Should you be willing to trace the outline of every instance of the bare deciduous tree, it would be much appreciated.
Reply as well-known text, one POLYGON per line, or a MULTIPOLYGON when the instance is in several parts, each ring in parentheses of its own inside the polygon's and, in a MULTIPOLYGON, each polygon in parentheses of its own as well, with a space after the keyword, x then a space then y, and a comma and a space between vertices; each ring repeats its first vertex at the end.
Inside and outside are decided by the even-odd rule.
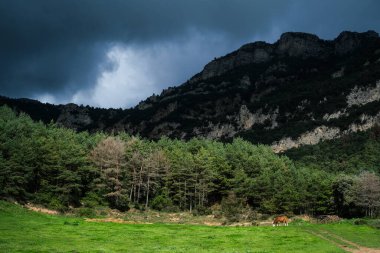
POLYGON ((123 169, 125 165, 125 143, 121 140, 117 138, 113 137, 108 137, 100 142, 91 152, 91 159, 94 163, 94 164, 100 168, 101 178, 102 176, 103 181, 100 187, 104 188, 106 192, 106 196, 113 201, 116 206, 120 205, 119 204, 120 198, 124 195, 123 182, 123 169))
POLYGON ((355 185, 355 204, 364 208, 365 208, 366 215, 370 217, 374 217, 377 211, 380 207, 380 178, 375 173, 369 172, 364 172, 360 174, 360 175, 355 185))

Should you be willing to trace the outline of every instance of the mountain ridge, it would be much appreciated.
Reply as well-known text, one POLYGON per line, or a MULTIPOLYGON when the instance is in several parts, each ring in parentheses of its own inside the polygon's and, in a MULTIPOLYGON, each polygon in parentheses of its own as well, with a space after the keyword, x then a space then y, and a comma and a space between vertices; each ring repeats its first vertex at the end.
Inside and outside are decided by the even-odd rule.
POLYGON ((204 69, 181 85, 163 90, 160 95, 154 95, 139 103, 136 107, 127 110, 92 108, 88 106, 39 104, 34 101, 0 98, 0 104, 7 104, 14 109, 28 113, 32 118, 48 122, 52 120, 64 126, 79 130, 102 131, 123 131, 154 139, 164 135, 174 138, 187 139, 200 136, 208 138, 227 140, 234 137, 241 137, 255 143, 270 144, 275 152, 282 152, 290 148, 308 144, 315 144, 322 140, 337 138, 348 133, 365 130, 380 123, 380 41, 378 33, 371 31, 361 33, 344 31, 335 40, 323 40, 312 34, 293 32, 283 33, 276 43, 257 42, 249 43, 226 55, 218 58, 205 65, 204 69))

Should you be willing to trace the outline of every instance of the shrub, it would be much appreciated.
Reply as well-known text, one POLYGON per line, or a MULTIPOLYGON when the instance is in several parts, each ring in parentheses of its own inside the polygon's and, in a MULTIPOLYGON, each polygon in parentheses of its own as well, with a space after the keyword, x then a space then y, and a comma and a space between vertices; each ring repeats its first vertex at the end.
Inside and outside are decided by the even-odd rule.
POLYGON ((352 223, 355 225, 367 225, 368 224, 367 220, 363 219, 357 219, 352 223))
POLYGON ((104 205, 103 200, 99 195, 93 192, 90 192, 83 198, 81 202, 84 207, 87 207, 92 208, 97 206, 104 205))
POLYGON ((130 208, 130 201, 128 197, 124 195, 118 196, 110 195, 112 196, 107 196, 108 204, 109 202, 109 207, 113 209, 117 209, 119 211, 124 212, 129 210, 130 208))
POLYGON ((122 212, 128 211, 130 208, 130 202, 128 197, 123 195, 116 199, 111 207, 116 209, 122 212))
POLYGON ((370 223, 370 226, 377 229, 380 229, 380 220, 378 219, 374 220, 373 219, 370 223))
POLYGON ((96 216, 96 213, 94 209, 93 208, 81 207, 83 208, 78 208, 76 211, 77 215, 81 217, 87 217, 92 218, 96 216))
POLYGON ((48 205, 48 208, 50 208, 58 211, 62 213, 66 211, 67 211, 68 208, 61 203, 61 201, 56 198, 52 198, 48 205))
POLYGON ((133 208, 141 212, 145 211, 145 204, 135 203, 133 204, 133 208))
POLYGON ((223 214, 221 209, 221 205, 217 203, 217 204, 212 205, 210 208, 215 218, 219 219, 223 217, 223 214))
POLYGON ((210 209, 202 206, 200 206, 193 210, 192 214, 195 216, 205 215, 209 215, 213 212, 210 209))
POLYGON ((162 210, 168 211, 172 209, 173 204, 171 200, 165 195, 158 195, 152 200, 151 205, 152 208, 159 211, 164 211, 162 210))
POLYGON ((238 222, 240 219, 242 207, 242 200, 238 199, 235 193, 231 192, 228 196, 222 199, 221 205, 221 209, 223 214, 226 218, 228 222, 238 222))

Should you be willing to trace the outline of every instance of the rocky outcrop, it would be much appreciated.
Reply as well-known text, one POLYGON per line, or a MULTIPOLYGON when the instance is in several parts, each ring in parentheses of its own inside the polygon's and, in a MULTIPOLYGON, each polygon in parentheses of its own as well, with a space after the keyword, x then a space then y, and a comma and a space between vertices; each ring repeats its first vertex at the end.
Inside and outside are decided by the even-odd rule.
POLYGON ((289 137, 284 138, 272 144, 271 146, 274 152, 279 153, 287 150, 292 148, 296 148, 302 145, 313 145, 318 143, 322 140, 329 140, 335 138, 337 138, 340 133, 340 129, 338 128, 330 128, 325 126, 321 126, 316 128, 311 131, 304 133, 296 139, 293 139, 289 137))
POLYGON ((257 110, 255 113, 251 113, 248 109, 246 105, 242 105, 240 109, 240 111, 237 118, 237 122, 239 127, 239 129, 245 130, 250 129, 256 124, 263 124, 267 122, 271 125, 268 127, 272 129, 278 126, 278 122, 277 124, 276 119, 277 118, 279 109, 277 108, 274 110, 266 114, 262 112, 262 109, 257 110))
POLYGON ((378 33, 374 31, 368 31, 364 33, 360 33, 354 32, 345 31, 340 34, 334 41, 335 52, 340 55, 349 53, 362 45, 363 45, 363 41, 370 39, 375 38, 375 39, 379 37, 378 33))
MULTIPOLYGON (((256 42, 254 43, 245 45, 238 50, 222 58, 216 59, 205 66, 201 74, 201 79, 204 80, 215 76, 219 76, 224 73, 237 67, 250 64, 261 63, 269 61, 272 57, 273 49, 271 45, 267 43, 263 42, 256 42)), ((192 81, 198 80, 196 79, 192 81)))
MULTIPOLYGON (((273 44, 262 42, 251 43, 243 46, 236 51, 223 57, 214 60, 205 66, 201 73, 192 78, 191 82, 193 83, 201 80, 205 80, 217 76, 219 76, 231 70, 244 65, 255 64, 267 62, 277 56, 281 56, 307 58, 313 57, 316 58, 325 58, 334 54, 345 54, 350 52, 363 45, 363 40, 370 38, 378 38, 379 34, 373 31, 369 31, 364 33, 348 32, 342 32, 335 40, 331 41, 322 40, 315 35, 311 34, 296 32, 289 32, 282 34, 279 40, 273 44)), ((342 72, 337 74, 340 75, 344 73, 342 72)))
POLYGON ((325 121, 329 121, 333 119, 338 119, 340 118, 348 115, 345 110, 339 111, 329 114, 325 114, 323 117, 323 118, 325 121))
POLYGON ((364 105, 368 103, 380 100, 380 81, 379 79, 374 87, 366 87, 362 88, 357 86, 353 89, 347 97, 347 101, 348 107, 350 107, 356 105, 364 105))
POLYGON ((276 52, 281 55, 284 55, 292 57, 299 57, 303 58, 316 57, 325 57, 331 53, 331 49, 330 43, 320 39, 315 35, 304 33, 287 32, 281 35, 280 39, 275 44, 276 48, 276 52))
POLYGON ((335 139, 348 134, 367 130, 375 126, 380 124, 380 111, 377 115, 371 116, 364 114, 359 117, 361 123, 353 123, 348 126, 348 129, 342 130, 337 127, 328 127, 323 125, 316 128, 303 134, 295 139, 289 137, 283 138, 281 140, 274 142, 271 146, 275 153, 280 153, 292 148, 296 148, 303 145, 315 145, 321 141, 335 139))
POLYGON ((207 127, 211 130, 208 132, 206 137, 212 139, 229 138, 233 137, 236 133, 236 131, 235 127, 231 124, 221 124, 219 123, 215 125, 211 123, 210 123, 209 127, 207 127))

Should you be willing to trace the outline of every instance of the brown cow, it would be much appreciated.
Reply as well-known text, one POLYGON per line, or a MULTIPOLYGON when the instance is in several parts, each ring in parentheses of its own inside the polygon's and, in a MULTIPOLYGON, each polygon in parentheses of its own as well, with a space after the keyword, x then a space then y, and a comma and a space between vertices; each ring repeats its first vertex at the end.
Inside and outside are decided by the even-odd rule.
POLYGON ((287 216, 277 216, 276 218, 275 216, 273 223, 272 222, 273 226, 279 226, 281 222, 282 223, 284 224, 284 226, 288 226, 288 224, 289 220, 287 216))

